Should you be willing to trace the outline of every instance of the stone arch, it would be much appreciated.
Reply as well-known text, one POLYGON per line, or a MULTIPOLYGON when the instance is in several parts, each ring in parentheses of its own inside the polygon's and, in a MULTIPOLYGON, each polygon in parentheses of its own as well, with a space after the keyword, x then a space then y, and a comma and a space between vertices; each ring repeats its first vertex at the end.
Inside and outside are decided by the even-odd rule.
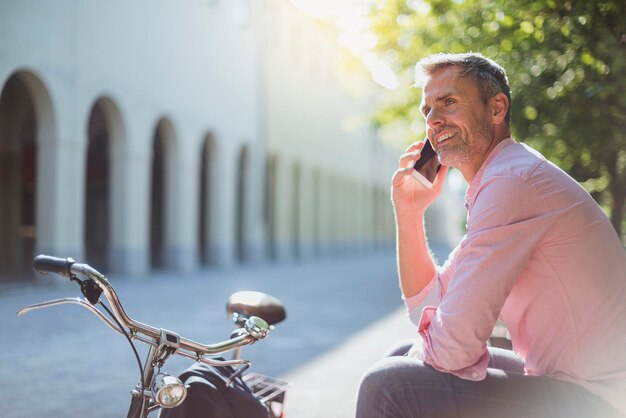
POLYGON ((266 170, 265 179, 263 216, 267 240, 267 255, 270 260, 277 260, 279 251, 278 246, 279 242, 278 227, 278 199, 279 195, 278 186, 278 165, 279 163, 277 155, 268 155, 266 161, 266 170))
POLYGON ((118 176, 121 171, 122 157, 120 149, 125 140, 122 119, 119 109, 111 98, 104 96, 97 99, 91 107, 87 128, 87 156, 86 160, 84 245, 87 261, 96 268, 109 269, 112 249, 112 243, 115 239, 114 234, 121 233, 119 225, 121 221, 118 206, 124 204, 121 194, 121 186, 124 179, 118 176))
POLYGON ((174 194, 177 155, 175 130, 171 121, 164 117, 159 120, 154 131, 152 161, 151 203, 150 218, 150 251, 152 268, 163 268, 172 265, 172 260, 167 255, 174 237, 175 217, 174 209, 175 205, 174 194))
POLYGON ((318 168, 313 169, 311 190, 312 198, 312 247, 313 255, 318 256, 321 254, 322 228, 322 216, 323 207, 321 170, 318 168))
POLYGON ((54 178, 46 175, 42 166, 44 159, 42 154, 54 152, 52 147, 42 148, 42 144, 46 144, 55 138, 55 115, 49 91, 39 76, 28 70, 20 70, 13 73, 6 81, 0 91, 0 276, 27 275, 30 271, 31 260, 42 239, 53 230, 52 225, 42 224, 45 205, 42 201, 43 192, 48 188, 54 190, 62 186, 55 184, 47 184, 54 178))
POLYGON ((292 195, 291 210, 291 242, 293 258, 299 260, 302 256, 302 226, 301 217, 302 213, 301 202, 301 196, 302 190, 301 186, 302 172, 302 167, 299 162, 295 162, 292 167, 292 190, 291 197, 292 195))
POLYGON ((200 264, 204 266, 211 264, 214 260, 214 242, 212 238, 215 230, 214 219, 214 202, 216 189, 215 184, 217 180, 215 174, 215 169, 217 158, 217 147, 215 139, 212 134, 206 134, 202 142, 200 169, 199 196, 198 209, 199 213, 198 220, 199 224, 198 231, 198 247, 200 264))
POLYGON ((239 262, 245 262, 248 256, 246 246, 247 242, 246 237, 247 218, 246 214, 249 203, 248 200, 248 178, 250 167, 250 159, 248 145, 242 145, 238 155, 237 166, 236 200, 235 205, 236 209, 235 226, 235 259, 239 262))

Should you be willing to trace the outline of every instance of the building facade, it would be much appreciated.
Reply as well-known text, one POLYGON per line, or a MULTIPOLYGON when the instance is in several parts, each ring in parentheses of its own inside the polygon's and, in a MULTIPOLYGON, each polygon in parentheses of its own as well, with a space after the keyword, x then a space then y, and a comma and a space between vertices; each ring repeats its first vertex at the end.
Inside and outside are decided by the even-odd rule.
POLYGON ((0 0, 0 179, 0 273, 5 277, 28 271, 33 254, 44 253, 83 260, 105 271, 140 276, 160 267, 187 271, 211 265, 226 267, 245 262, 294 260, 386 248, 393 242, 393 224, 389 196, 389 179, 397 163, 398 150, 384 145, 367 124, 349 127, 350 118, 366 115, 371 101, 349 97, 333 69, 339 54, 338 46, 309 18, 297 12, 287 0, 108 1, 33 1, 0 0))

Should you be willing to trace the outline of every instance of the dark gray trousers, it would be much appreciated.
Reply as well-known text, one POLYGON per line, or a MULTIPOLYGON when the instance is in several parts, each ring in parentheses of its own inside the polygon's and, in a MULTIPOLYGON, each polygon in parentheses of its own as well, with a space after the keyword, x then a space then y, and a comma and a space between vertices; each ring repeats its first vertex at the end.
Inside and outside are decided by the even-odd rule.
POLYGON ((509 350, 490 348, 490 361, 487 377, 481 381, 471 381, 459 378, 451 374, 440 372, 418 360, 400 355, 407 352, 411 345, 404 345, 389 356, 379 361, 364 374, 358 392, 356 418, 589 418, 624 418, 617 411, 604 401, 578 385, 543 376, 527 376, 523 374, 523 362, 509 350))

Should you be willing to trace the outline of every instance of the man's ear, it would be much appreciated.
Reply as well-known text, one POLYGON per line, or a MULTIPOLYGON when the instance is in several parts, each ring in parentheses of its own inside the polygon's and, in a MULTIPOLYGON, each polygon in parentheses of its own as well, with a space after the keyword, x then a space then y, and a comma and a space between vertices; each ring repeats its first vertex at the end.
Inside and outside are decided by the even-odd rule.
POLYGON ((495 95, 491 98, 492 106, 492 118, 494 124, 500 124, 505 122, 507 112, 509 108, 509 102, 505 94, 500 92, 495 95))

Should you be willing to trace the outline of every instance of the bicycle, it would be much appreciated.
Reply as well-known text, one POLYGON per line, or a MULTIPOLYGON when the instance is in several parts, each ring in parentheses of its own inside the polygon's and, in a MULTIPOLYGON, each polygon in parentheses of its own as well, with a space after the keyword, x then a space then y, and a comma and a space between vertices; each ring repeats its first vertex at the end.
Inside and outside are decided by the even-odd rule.
POLYGON ((87 264, 78 263, 71 258, 59 258, 40 254, 33 261, 34 269, 42 274, 54 273, 67 278, 79 285, 83 298, 63 298, 27 306, 18 311, 18 316, 36 310, 64 304, 75 304, 92 312, 110 328, 120 334, 124 335, 130 344, 139 365, 140 380, 131 392, 131 403, 126 418, 147 418, 149 414, 162 408, 167 409, 175 408, 184 402, 189 387, 177 377, 161 371, 164 364, 174 354, 211 366, 230 371, 226 376, 219 374, 228 388, 238 382, 248 387, 255 398, 266 407, 269 418, 284 418, 284 399, 286 390, 290 387, 290 383, 255 373, 242 375, 252 365, 249 361, 240 358, 240 349, 266 337, 276 324, 286 318, 286 313, 282 302, 267 294, 250 291, 238 292, 230 296, 227 305, 227 311, 237 326, 228 340, 212 344, 203 344, 184 337, 172 331, 135 321, 127 315, 114 288, 105 276, 87 264), (149 350, 143 365, 133 341, 138 341, 149 345, 149 350), (214 357, 229 352, 234 352, 233 358, 229 360, 214 357), (101 299, 101 294, 106 298, 106 305, 101 299))

